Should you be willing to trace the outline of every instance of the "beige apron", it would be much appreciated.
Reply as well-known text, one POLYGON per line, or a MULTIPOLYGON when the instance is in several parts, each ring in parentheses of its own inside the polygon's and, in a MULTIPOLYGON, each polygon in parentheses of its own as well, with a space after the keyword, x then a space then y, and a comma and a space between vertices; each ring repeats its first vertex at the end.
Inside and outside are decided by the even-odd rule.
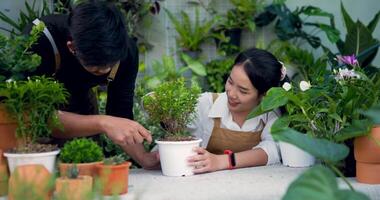
MULTIPOLYGON (((259 144, 261 140, 261 136, 262 130, 254 132, 235 131, 219 127, 221 123, 221 118, 214 118, 214 126, 206 150, 212 153, 217 154, 223 154, 225 149, 231 150, 234 152, 240 152, 248 150, 259 144)), ((213 101, 214 103, 219 94, 213 93, 213 101)), ((262 120, 261 123, 265 123, 262 120)))

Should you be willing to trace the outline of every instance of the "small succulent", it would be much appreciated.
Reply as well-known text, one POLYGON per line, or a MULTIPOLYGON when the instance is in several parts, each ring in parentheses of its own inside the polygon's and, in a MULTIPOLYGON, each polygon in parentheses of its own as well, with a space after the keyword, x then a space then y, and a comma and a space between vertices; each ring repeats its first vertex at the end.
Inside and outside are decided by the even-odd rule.
POLYGON ((118 155, 104 159, 103 164, 106 165, 119 165, 125 162, 125 158, 121 155, 118 155))
POLYGON ((75 164, 71 166, 67 169, 67 177, 70 179, 77 179, 79 175, 79 170, 76 164, 75 164))

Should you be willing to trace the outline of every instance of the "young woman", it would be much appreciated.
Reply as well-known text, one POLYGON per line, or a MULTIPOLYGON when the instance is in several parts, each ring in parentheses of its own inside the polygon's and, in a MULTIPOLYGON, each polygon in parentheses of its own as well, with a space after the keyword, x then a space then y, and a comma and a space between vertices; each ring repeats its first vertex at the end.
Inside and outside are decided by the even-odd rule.
POLYGON ((263 97, 270 88, 278 86, 286 73, 282 64, 270 53, 263 50, 253 48, 245 51, 239 54, 236 59, 229 77, 225 85, 225 92, 220 94, 208 93, 203 93, 199 99, 197 107, 197 117, 189 127, 189 129, 193 135, 203 140, 202 146, 193 150, 198 154, 188 159, 190 165, 195 167, 194 172, 199 173, 210 172, 220 170, 265 165, 271 165, 280 161, 279 150, 270 133, 270 129, 273 122, 277 119, 278 113, 270 112, 251 119, 247 119, 248 114, 258 105, 263 97))

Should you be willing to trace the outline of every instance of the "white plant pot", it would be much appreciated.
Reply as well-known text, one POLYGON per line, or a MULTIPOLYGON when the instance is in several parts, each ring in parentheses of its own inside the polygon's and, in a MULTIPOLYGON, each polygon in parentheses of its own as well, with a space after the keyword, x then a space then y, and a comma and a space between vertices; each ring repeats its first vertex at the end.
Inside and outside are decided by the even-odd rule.
POLYGON ((311 166, 315 164, 315 157, 301 149, 297 147, 292 144, 284 142, 279 142, 280 150, 282 158, 283 165, 290 167, 307 167, 311 166))
POLYGON ((7 157, 9 169, 12 174, 14 170, 17 166, 18 166, 30 164, 40 164, 44 165, 47 170, 51 173, 53 173, 54 172, 55 164, 56 157, 60 150, 59 150, 54 151, 41 153, 29 153, 25 154, 11 153, 4 153, 4 156, 7 157))
POLYGON ((188 157, 197 154, 193 150, 194 147, 199 147, 202 140, 200 139, 190 141, 155 141, 158 145, 160 157, 161 167, 163 174, 167 176, 190 176, 194 174, 193 171, 194 167, 188 165, 188 160, 187 162, 188 157))

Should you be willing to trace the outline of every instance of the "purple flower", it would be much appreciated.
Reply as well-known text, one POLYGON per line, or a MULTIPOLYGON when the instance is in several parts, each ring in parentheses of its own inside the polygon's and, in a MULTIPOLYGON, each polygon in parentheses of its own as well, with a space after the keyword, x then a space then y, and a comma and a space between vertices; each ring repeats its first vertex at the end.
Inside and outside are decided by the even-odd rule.
POLYGON ((354 54, 350 55, 352 56, 339 56, 339 55, 336 57, 338 62, 344 63, 350 65, 357 65, 358 63, 358 61, 354 54))

